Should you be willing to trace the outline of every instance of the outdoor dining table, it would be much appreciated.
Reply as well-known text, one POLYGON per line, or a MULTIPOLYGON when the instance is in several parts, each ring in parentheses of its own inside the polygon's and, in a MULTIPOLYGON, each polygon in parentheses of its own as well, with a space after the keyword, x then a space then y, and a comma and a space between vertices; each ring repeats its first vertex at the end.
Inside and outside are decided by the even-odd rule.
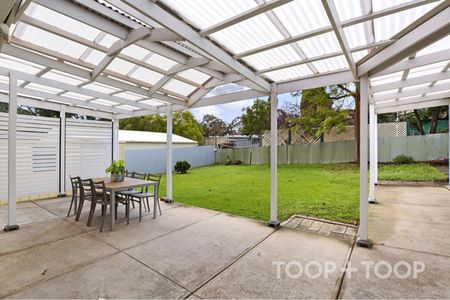
POLYGON ((111 181, 111 177, 101 177, 99 178, 93 178, 93 180, 97 182, 100 181, 105 181, 105 188, 110 194, 110 212, 111 216, 110 227, 111 232, 114 228, 115 222, 115 196, 116 192, 131 189, 148 186, 155 186, 155 198, 153 212, 153 218, 156 219, 156 214, 157 204, 156 202, 158 198, 158 181, 144 180, 135 178, 125 177, 123 181, 117 182, 111 181))

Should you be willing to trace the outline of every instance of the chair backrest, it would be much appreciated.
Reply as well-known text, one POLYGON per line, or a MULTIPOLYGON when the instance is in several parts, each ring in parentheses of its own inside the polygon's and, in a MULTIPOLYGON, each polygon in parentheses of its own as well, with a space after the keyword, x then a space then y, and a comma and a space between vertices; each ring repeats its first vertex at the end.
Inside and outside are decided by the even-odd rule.
POLYGON ((131 172, 127 170, 125 172, 125 177, 133 178, 134 174, 134 172, 131 172))
POLYGON ((102 181, 94 182, 91 178, 91 190, 94 191, 96 191, 92 194, 92 198, 95 200, 107 200, 107 194, 104 181, 102 181))
POLYGON ((149 173, 147 179, 147 180, 156 181, 158 182, 158 186, 159 186, 161 178, 161 175, 157 175, 149 173))
POLYGON ((79 195, 78 190, 79 192, 79 185, 80 177, 75 177, 69 176, 71 182, 72 192, 73 195, 79 195))
POLYGON ((95 194, 95 191, 93 194, 93 191, 91 183, 92 179, 81 179, 79 176, 78 178, 78 184, 80 188, 80 197, 84 198, 85 196, 95 194))
MULTIPOLYGON (((147 175, 148 174, 144 173, 133 172, 133 173, 132 177, 137 179, 146 180, 147 180, 147 175)), ((141 193, 147 192, 147 189, 145 187, 141 187, 140 190, 141 193)))

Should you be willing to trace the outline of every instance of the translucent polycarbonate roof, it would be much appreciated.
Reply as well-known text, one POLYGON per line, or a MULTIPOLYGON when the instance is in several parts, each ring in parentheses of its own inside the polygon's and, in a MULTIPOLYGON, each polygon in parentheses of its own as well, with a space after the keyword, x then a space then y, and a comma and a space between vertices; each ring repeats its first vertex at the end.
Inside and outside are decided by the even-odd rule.
MULTIPOLYGON (((10 24, 11 38, 0 54, 0 65, 3 70, 0 74, 0 90, 6 93, 7 70, 17 70, 20 86, 20 94, 66 105, 88 107, 116 114, 137 115, 164 111, 168 104, 181 108, 218 103, 205 99, 240 92, 252 95, 268 94, 270 83, 285 84, 297 82, 322 75, 341 75, 346 72, 353 73, 353 80, 357 80, 356 67, 370 59, 371 55, 398 40, 402 32, 445 1, 441 0, 207 0, 58 0, 34 0, 20 16, 10 24), (159 20, 146 5, 153 5, 167 15, 159 20)), ((398 63, 406 67, 394 67, 393 72, 371 75, 372 94, 384 101, 392 94, 395 99, 408 98, 414 88, 434 87, 429 93, 441 92, 447 79, 449 59, 441 52, 449 49, 450 37, 444 37, 398 63), (445 56, 442 60, 430 58, 435 52, 445 56), (407 66, 413 60, 412 67, 407 66)))

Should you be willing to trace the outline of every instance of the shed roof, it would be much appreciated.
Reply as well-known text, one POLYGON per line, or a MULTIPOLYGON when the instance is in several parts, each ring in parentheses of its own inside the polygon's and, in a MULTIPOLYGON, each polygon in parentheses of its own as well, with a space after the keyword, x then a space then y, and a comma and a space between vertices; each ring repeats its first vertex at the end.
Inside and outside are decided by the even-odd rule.
MULTIPOLYGON (((119 130, 119 142, 122 143, 166 143, 167 139, 167 134, 159 132, 139 131, 123 130, 119 130)), ((177 144, 190 144, 195 145, 198 143, 195 141, 172 133, 172 143, 177 144)))

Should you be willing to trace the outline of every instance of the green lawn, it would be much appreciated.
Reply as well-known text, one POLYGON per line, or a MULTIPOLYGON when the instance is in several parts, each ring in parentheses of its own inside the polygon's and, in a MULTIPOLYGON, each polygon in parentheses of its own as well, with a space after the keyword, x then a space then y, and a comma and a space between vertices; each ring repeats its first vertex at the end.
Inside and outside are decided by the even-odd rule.
MULTIPOLYGON (((333 220, 347 222, 354 222, 358 219, 359 199, 359 173, 358 166, 353 164, 339 164, 337 165, 285 165, 279 166, 278 178, 279 192, 279 220, 285 220, 293 214, 308 215, 333 220)), ((175 201, 186 204, 234 214, 265 221, 269 220, 269 202, 270 170, 268 165, 248 166, 230 166, 217 165, 193 169, 188 174, 180 175, 174 173, 173 182, 175 201)), ((436 169, 426 165, 406 165, 400 166, 382 165, 379 171, 379 180, 391 179, 400 180, 432 180, 446 178, 443 174, 436 169)), ((162 179, 161 194, 165 196, 165 178, 162 179)))

